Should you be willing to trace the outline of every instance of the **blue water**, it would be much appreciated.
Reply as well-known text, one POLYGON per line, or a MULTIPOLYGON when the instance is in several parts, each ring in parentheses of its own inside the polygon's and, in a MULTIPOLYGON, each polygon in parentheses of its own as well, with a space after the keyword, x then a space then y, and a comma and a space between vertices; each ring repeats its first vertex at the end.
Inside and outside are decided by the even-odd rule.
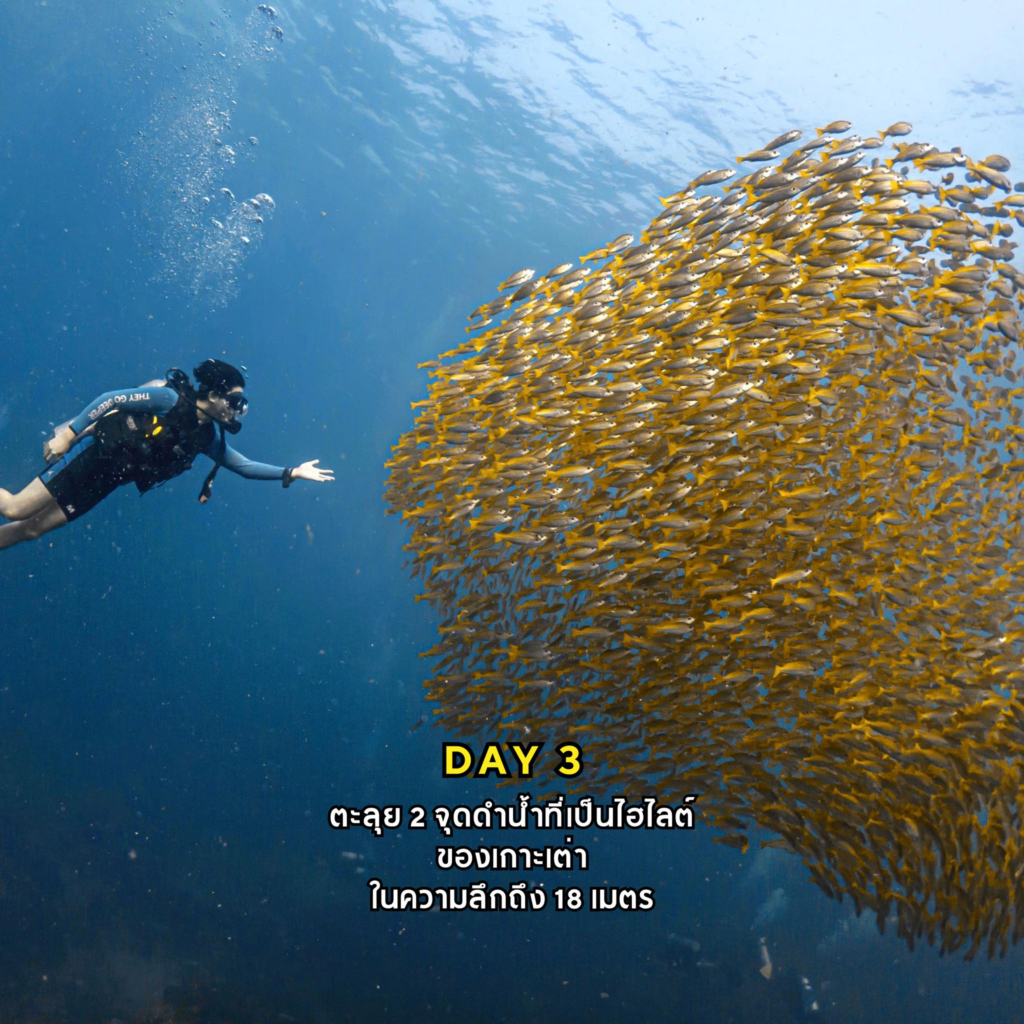
POLYGON ((1019 33, 1008 5, 933 5, 924 24, 885 5, 830 12, 812 4, 692 6, 667 2, 281 1, 274 21, 248 3, 7 1, 0 33, 0 485, 19 490, 41 471, 43 436, 99 394, 217 356, 249 367, 250 412, 236 446, 251 458, 288 466, 317 457, 338 476, 334 485, 254 483, 221 473, 211 505, 199 506, 195 471, 144 497, 123 488, 78 523, 0 556, 0 1019, 7 1021, 554 1021, 581 1014, 598 1021, 1020 1022, 1020 949, 996 963, 942 960, 927 946, 913 953, 810 885, 804 867, 776 850, 739 856, 705 834, 601 834, 591 845, 591 882, 654 887, 658 905, 650 913, 516 915, 370 912, 367 882, 438 885, 433 832, 335 833, 326 824, 330 805, 460 803, 511 793, 489 783, 442 780, 439 732, 413 728, 428 711, 420 689, 437 622, 402 568, 406 528, 383 510, 384 464, 428 384, 416 365, 459 343, 467 314, 519 267, 547 268, 647 222, 661 196, 784 130, 848 116, 864 134, 906 117, 923 140, 1024 160, 1019 33), (776 967, 770 982, 759 975, 761 935, 776 967), (799 979, 808 977, 821 1008, 808 1014, 799 979), (260 225, 242 201, 265 193, 260 225))

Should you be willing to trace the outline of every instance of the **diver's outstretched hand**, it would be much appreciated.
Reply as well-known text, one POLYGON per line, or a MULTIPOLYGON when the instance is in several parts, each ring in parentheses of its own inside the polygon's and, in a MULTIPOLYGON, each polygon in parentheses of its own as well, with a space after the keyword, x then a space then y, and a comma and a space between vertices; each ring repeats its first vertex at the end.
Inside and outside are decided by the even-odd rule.
POLYGON ((311 460, 300 465, 292 469, 291 474, 292 479, 303 479, 315 482, 325 482, 334 481, 334 470, 317 468, 318 460, 311 460))
POLYGON ((44 443, 43 450, 44 460, 49 463, 61 458, 70 448, 76 436, 74 430, 69 427, 65 427, 61 430, 57 431, 54 436, 44 443))

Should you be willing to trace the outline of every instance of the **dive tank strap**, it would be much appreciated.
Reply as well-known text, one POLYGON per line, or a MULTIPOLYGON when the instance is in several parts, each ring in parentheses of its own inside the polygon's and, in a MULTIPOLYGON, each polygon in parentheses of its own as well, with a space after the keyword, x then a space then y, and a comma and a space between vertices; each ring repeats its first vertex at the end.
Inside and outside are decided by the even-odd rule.
POLYGON ((212 495, 212 488, 216 476, 226 452, 226 440, 225 431, 222 424, 218 424, 220 432, 220 447, 218 459, 214 463, 213 467, 207 475, 202 486, 197 500, 200 504, 204 504, 208 502, 212 495))

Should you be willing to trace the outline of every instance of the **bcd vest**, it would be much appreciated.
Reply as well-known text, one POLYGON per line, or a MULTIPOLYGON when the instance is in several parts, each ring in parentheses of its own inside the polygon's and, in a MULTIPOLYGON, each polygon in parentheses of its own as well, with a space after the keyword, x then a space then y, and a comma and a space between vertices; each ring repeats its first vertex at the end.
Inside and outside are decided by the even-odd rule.
POLYGON ((199 424, 195 407, 180 392, 176 404, 163 416, 120 409, 103 417, 96 424, 94 433, 104 457, 118 459, 126 478, 134 481, 141 494, 191 469, 197 455, 207 450, 216 438, 216 429, 212 421, 199 424))

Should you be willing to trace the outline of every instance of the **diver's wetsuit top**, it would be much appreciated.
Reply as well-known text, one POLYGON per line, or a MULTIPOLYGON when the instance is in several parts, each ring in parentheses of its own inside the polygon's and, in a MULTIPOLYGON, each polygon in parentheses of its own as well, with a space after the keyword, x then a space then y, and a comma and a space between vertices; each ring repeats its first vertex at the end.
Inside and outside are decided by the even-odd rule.
MULTIPOLYGON (((133 474, 114 459, 104 457, 91 434, 78 438, 63 458, 48 468, 40 478, 70 521, 83 515, 119 486, 133 481, 133 474)), ((78 435, 113 409, 165 416, 179 401, 178 392, 170 386, 158 384, 133 389, 107 392, 91 403, 67 425, 78 435)), ((248 479, 283 480, 285 468, 251 461, 228 444, 222 450, 219 432, 214 431, 214 439, 202 453, 225 468, 248 479)))

